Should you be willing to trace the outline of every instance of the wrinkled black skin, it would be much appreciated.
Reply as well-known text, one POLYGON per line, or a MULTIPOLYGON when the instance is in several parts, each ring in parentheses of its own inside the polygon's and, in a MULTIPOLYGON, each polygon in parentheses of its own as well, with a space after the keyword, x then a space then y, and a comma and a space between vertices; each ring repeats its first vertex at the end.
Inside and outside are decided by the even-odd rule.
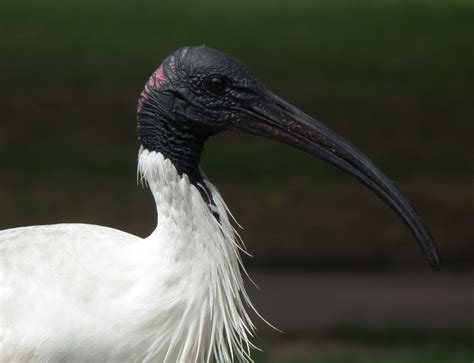
POLYGON ((203 46, 180 48, 164 60, 162 64, 166 81, 159 89, 153 89, 149 98, 144 104, 138 115, 138 131, 139 139, 145 149, 162 153, 164 157, 170 159, 180 175, 186 174, 194 185, 198 187, 204 200, 209 204, 213 204, 199 168, 199 162, 205 142, 210 136, 226 130, 242 130, 247 118, 245 110, 262 101, 265 88, 240 62, 221 52, 203 46), (209 86, 209 79, 217 76, 226 82, 223 92, 213 93, 209 86))

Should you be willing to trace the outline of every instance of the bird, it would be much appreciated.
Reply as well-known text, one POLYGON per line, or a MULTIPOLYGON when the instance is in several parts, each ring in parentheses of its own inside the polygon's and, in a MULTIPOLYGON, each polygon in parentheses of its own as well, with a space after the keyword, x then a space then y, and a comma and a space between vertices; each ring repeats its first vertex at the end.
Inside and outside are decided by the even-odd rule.
POLYGON ((0 232, 0 351, 3 362, 252 362, 255 326, 250 316, 255 309, 245 290, 246 273, 241 258, 244 249, 231 213, 217 189, 208 179, 200 167, 201 154, 208 139, 224 132, 242 132, 279 141, 325 161, 353 176, 383 200, 401 219, 413 234, 432 267, 439 270, 440 262, 436 246, 430 233, 407 199, 392 182, 359 150, 323 124, 273 93, 240 61, 218 50, 204 46, 186 46, 178 49, 165 58, 149 78, 138 98, 137 125, 139 144, 137 178, 149 188, 156 204, 157 225, 146 239, 109 227, 87 224, 61 224, 12 228, 0 232))

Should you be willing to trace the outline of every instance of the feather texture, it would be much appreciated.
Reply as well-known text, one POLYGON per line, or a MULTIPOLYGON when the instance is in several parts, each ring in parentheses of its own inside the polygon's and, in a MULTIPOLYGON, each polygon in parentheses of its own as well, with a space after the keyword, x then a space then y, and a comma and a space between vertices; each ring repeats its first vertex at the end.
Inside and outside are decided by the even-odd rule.
POLYGON ((234 361, 251 362, 250 351, 253 346, 250 341, 255 329, 245 308, 253 308, 245 291, 239 249, 243 249, 228 217, 227 208, 215 187, 206 181, 220 219, 216 219, 196 187, 190 183, 186 175, 180 177, 172 163, 161 154, 142 149, 139 154, 138 178, 149 185, 157 206, 158 218, 157 228, 149 237, 144 239, 113 229, 92 225, 70 224, 17 228, 0 232, 1 273, 0 348, 2 361, 93 361, 222 362, 234 361))

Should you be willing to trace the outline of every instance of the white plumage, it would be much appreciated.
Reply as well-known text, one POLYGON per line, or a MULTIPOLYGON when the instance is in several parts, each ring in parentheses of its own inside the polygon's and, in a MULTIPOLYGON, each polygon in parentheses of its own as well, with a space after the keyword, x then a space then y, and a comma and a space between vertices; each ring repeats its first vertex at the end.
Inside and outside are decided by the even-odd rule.
POLYGON ((231 361, 233 354, 242 361, 251 361, 249 354, 249 339, 254 328, 245 310, 245 305, 251 306, 244 290, 237 241, 228 218, 225 205, 216 189, 209 183, 220 219, 220 225, 196 188, 191 184, 186 176, 180 177, 172 164, 159 153, 142 150, 139 155, 139 173, 149 186, 155 199, 158 213, 158 224, 152 235, 144 239, 116 230, 100 226, 79 224, 64 224, 11 229, 0 232, 1 264, 1 344, 2 362, 31 361, 105 362, 144 361, 188 362, 216 360, 220 362, 231 361))

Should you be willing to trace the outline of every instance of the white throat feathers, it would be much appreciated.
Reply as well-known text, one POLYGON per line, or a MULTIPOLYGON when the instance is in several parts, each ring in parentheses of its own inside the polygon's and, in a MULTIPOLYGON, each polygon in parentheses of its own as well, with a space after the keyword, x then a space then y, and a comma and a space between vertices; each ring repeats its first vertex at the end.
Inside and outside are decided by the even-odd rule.
MULTIPOLYGON (((220 362, 234 361, 251 362, 250 349, 254 347, 250 341, 255 329, 245 308, 254 309, 245 290, 241 272, 245 272, 238 249, 245 251, 241 239, 229 220, 232 216, 216 188, 204 179, 214 205, 209 206, 204 200, 199 189, 204 186, 191 184, 187 175, 180 176, 171 161, 165 158, 161 153, 141 148, 139 153, 138 168, 138 179, 149 186, 156 202, 158 221, 156 229, 147 240, 159 244, 160 260, 169 265, 167 276, 162 277, 174 286, 163 294, 171 294, 165 298, 177 309, 169 309, 169 318, 166 322, 167 328, 160 327, 161 332, 165 331, 169 334, 157 336, 153 346, 160 349, 167 345, 166 360, 206 362, 214 360, 220 362), (178 278, 186 275, 186 286, 182 285, 178 278)), ((159 357, 164 352, 151 349, 147 358, 159 357)))

